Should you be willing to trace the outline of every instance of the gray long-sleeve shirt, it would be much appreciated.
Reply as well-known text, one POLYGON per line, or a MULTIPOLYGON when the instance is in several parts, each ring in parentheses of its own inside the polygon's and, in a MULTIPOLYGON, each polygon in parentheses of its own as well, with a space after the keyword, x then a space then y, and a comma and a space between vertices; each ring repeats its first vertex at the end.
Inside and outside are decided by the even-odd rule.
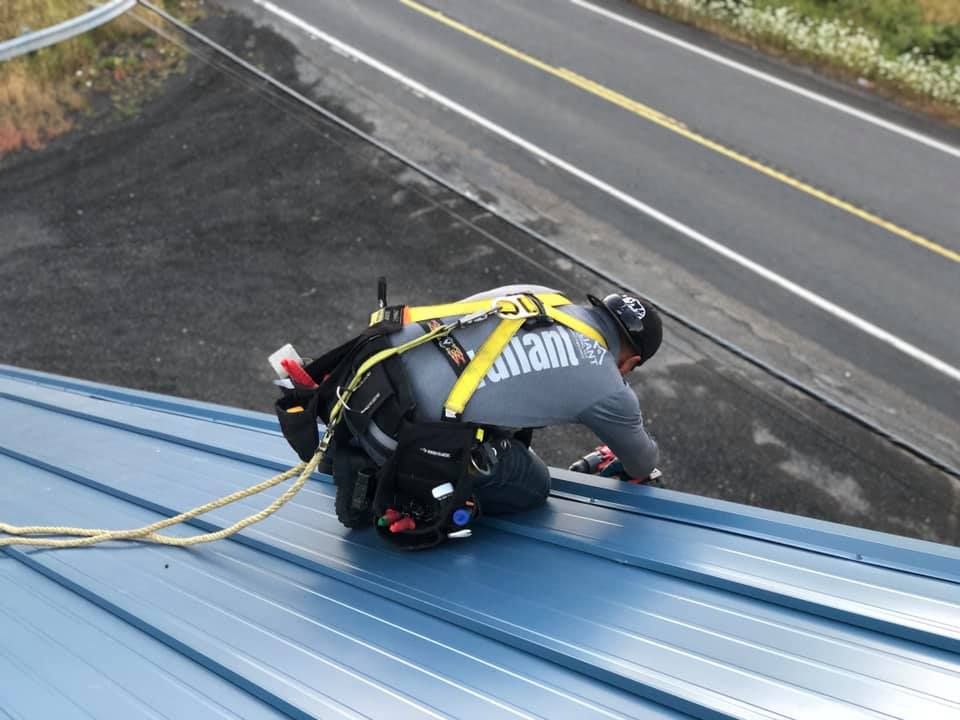
MULTIPOLYGON (((589 428, 619 457, 628 473, 634 477, 646 477, 654 469, 658 454, 657 445, 645 430, 637 396, 620 375, 616 363, 620 342, 616 324, 605 312, 598 308, 570 305, 560 308, 596 328, 606 340, 608 348, 560 324, 519 330, 491 368, 466 407, 463 418, 468 421, 510 428, 540 427, 568 423, 581 423, 589 428)), ((418 404, 417 413, 421 419, 435 421, 442 417, 443 404, 457 377, 444 352, 431 343, 408 351, 402 356, 418 404)), ((492 318, 478 324, 460 329, 453 335, 471 358, 499 321, 492 318)), ((504 286, 467 298, 471 300, 519 292, 556 292, 542 286, 504 286)), ((393 335, 393 342, 399 344, 422 334, 424 330, 416 323, 393 335)))

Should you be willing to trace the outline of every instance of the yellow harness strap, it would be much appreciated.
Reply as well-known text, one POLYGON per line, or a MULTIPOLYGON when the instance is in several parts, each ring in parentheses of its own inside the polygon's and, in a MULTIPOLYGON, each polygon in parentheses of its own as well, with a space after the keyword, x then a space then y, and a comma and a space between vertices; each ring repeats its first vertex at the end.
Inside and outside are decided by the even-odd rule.
MULTIPOLYGON (((500 309, 500 316, 505 319, 512 314, 524 314, 535 310, 526 294, 518 294, 494 299, 490 298, 472 301, 429 306, 407 307, 403 308, 403 322, 406 324, 428 320, 461 316, 489 309, 494 301, 500 309)), ((557 293, 534 294, 542 304, 547 315, 557 322, 597 342, 606 348, 606 341, 598 331, 588 324, 556 308, 560 306, 572 304, 566 297, 557 293)), ((371 315, 371 325, 382 319, 382 311, 378 310, 371 315)))
MULTIPOLYGON (((516 315, 518 303, 521 310, 529 310, 528 306, 522 303, 530 300, 523 295, 511 295, 498 298, 488 298, 477 300, 428 306, 406 307, 404 311, 404 323, 420 322, 426 320, 461 316, 489 309, 495 300, 504 314, 512 312, 516 315)), ((546 307, 570 304, 569 300, 560 294, 550 293, 548 294, 536 294, 535 297, 546 307)), ((371 321, 375 320, 372 315, 371 321)))
POLYGON ((456 418, 461 415, 470 399, 483 379, 503 350, 524 323, 526 319, 503 319, 488 337, 468 364, 450 391, 444 403, 444 413, 446 418, 456 418))
POLYGON ((557 308, 546 306, 546 314, 555 321, 599 343, 602 347, 607 348, 607 343, 603 336, 595 328, 573 316, 556 309, 557 308))
MULTIPOLYGON (((488 337, 463 371, 444 402, 444 416, 452 419, 460 416, 479 385, 503 350, 527 319, 543 315, 595 341, 605 348, 607 344, 601 333, 587 323, 556 308, 573 303, 559 293, 517 293, 505 296, 430 306, 404 307, 402 313, 403 324, 461 316, 497 309, 501 322, 488 337)), ((371 325, 383 319, 384 310, 378 310, 371 315, 371 325)))

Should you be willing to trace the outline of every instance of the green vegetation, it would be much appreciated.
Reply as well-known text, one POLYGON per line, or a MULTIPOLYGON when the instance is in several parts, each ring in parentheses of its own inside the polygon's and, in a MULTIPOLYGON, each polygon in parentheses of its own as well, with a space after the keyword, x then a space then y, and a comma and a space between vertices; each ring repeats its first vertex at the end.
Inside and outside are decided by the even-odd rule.
MULTIPOLYGON (((136 9, 94 31, 19 58, 0 63, 0 157, 23 147, 36 148, 72 128, 77 118, 89 110, 92 98, 98 94, 109 97, 122 112, 134 112, 140 98, 144 97, 172 71, 182 67, 184 52, 180 47, 157 36, 133 16, 136 9)), ((0 39, 14 37, 27 30, 35 30, 52 25, 88 11, 93 4, 80 0, 0 0, 0 39)), ((199 0, 164 0, 168 8, 191 21, 200 15, 199 0)))
POLYGON ((792 7, 799 15, 824 21, 838 19, 851 22, 879 38, 883 50, 894 57, 917 49, 920 54, 944 60, 960 59, 960 2, 948 2, 944 0, 780 0, 763 0, 755 5, 771 8, 783 6, 792 7))
POLYGON ((960 121, 960 0, 633 0, 642 6, 768 50, 806 61, 837 75, 873 85, 886 94, 950 120, 960 121))

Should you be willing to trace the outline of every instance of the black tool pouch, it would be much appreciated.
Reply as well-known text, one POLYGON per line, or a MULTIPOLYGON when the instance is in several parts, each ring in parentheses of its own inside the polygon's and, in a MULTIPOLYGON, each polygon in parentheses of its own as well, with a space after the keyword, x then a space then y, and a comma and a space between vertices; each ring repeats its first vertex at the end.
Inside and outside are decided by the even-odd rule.
MULTIPOLYGON (((472 494, 472 478, 469 472, 470 456, 477 428, 466 424, 438 423, 414 423, 403 421, 393 456, 379 471, 377 492, 374 501, 374 512, 380 517, 391 507, 413 518, 416 523, 415 529, 394 533, 386 526, 376 526, 381 535, 403 549, 414 550, 435 546, 446 539, 449 532, 466 526, 454 523, 453 514, 460 509, 466 510, 472 494), (433 492, 446 483, 452 485, 452 492, 444 497, 435 497, 433 492)), ((472 510, 467 510, 472 518, 476 514, 475 503, 471 502, 472 510)))
POLYGON ((306 462, 310 460, 319 446, 318 414, 319 396, 317 390, 305 390, 295 389, 285 391, 284 395, 275 401, 275 410, 284 436, 301 460, 306 462))
MULTIPOLYGON (((348 384, 364 358, 388 346, 384 338, 371 330, 358 337, 346 342, 305 366, 304 370, 319 384, 315 389, 284 389, 283 394, 275 403, 275 409, 284 437, 302 460, 308 461, 319 446, 318 420, 328 425, 331 411, 344 385, 348 384)), ((367 417, 385 401, 379 400, 370 405, 370 399, 362 394, 349 404, 351 408, 371 406, 366 413, 367 417)), ((409 401, 409 393, 405 385, 398 400, 409 401)), ((378 377, 384 372, 379 365, 374 367, 371 375, 378 377)), ((357 414, 348 412, 348 419, 356 420, 357 414)))

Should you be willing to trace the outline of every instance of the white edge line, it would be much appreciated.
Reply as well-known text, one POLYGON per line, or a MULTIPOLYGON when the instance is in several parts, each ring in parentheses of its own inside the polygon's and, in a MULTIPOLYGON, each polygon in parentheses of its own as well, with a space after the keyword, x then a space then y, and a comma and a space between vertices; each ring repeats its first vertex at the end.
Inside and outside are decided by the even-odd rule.
POLYGON ((251 0, 256 4, 310 34, 423 95, 459 114, 516 145, 682 234, 692 240, 845 322, 954 380, 960 381, 960 369, 922 350, 830 301, 744 256, 583 170, 555 156, 484 117, 342 41, 320 30, 293 14, 278 7, 268 0, 251 0))
POLYGON ((562 515, 597 523, 603 524, 616 527, 625 527, 621 524, 581 515, 567 512, 563 512, 562 515))
POLYGON ((837 110, 955 157, 960 158, 960 149, 922 133, 907 128, 795 84, 708 50, 664 32, 591 3, 586 0, 569 0, 570 3, 657 38, 776 86, 833 108, 837 110))

